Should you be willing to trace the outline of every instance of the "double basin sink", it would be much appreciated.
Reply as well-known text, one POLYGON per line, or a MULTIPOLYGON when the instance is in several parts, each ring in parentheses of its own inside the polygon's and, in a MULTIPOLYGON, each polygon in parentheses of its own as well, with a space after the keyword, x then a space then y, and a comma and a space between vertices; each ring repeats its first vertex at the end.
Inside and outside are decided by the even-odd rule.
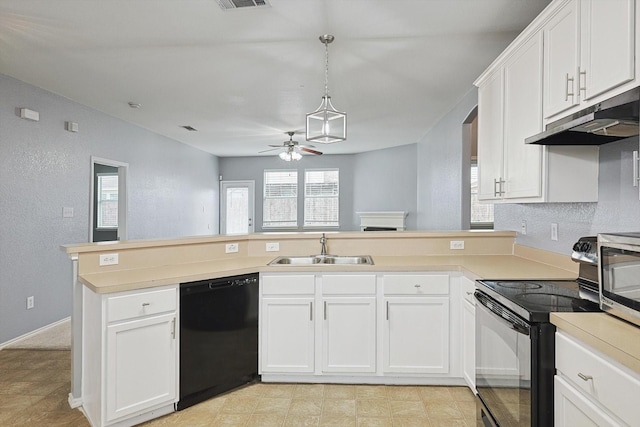
POLYGON ((277 265, 300 266, 327 265, 372 265, 374 264, 371 256, 349 256, 327 255, 312 255, 308 256, 279 256, 267 264, 273 266, 277 265))

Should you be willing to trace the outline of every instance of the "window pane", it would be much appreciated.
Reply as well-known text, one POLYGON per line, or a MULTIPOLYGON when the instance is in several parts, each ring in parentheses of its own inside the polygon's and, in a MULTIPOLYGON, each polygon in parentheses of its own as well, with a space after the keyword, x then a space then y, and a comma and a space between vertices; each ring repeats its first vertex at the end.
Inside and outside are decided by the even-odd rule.
POLYGON ((489 203, 482 203, 478 201, 478 171, 477 164, 473 163, 471 166, 471 228, 477 228, 481 226, 484 228, 493 228, 494 214, 494 205, 489 203))
POLYGON ((305 170, 305 179, 304 226, 330 226, 335 227, 339 226, 339 171, 337 170, 305 170))
POLYGON ((264 175, 264 192, 263 215, 263 228, 276 227, 297 227, 297 171, 293 170, 265 170, 264 175))
POLYGON ((118 228, 118 174, 98 174, 98 201, 97 206, 98 210, 97 215, 97 228, 118 228))

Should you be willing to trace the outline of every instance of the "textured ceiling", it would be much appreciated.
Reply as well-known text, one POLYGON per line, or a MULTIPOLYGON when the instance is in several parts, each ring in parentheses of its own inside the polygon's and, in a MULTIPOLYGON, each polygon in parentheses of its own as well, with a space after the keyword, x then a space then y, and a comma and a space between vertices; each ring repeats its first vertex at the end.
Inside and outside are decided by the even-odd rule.
MULTIPOLYGON (((550 2, 543 0, 270 0, 270 7, 222 11, 215 0, 0 0, 0 72, 90 107, 219 156, 249 156, 288 139, 284 132, 292 130, 304 131, 305 114, 317 108, 324 91, 324 46, 317 38, 322 34, 332 34, 337 38, 329 47, 329 90, 335 107, 348 113, 348 139, 344 142, 318 147, 327 154, 363 152, 416 142, 472 88, 472 82, 534 17, 550 2), (128 101, 142 104, 140 109, 129 108, 128 101), (183 130, 182 125, 194 126, 198 132, 183 130)), ((303 134, 293 138, 304 143, 303 134)))

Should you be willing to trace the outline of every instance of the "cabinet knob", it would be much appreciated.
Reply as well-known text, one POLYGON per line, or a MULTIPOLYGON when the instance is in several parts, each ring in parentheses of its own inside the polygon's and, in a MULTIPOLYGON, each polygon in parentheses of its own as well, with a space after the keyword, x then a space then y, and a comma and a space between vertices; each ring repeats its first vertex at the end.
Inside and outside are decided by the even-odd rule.
POLYGON ((586 375, 582 373, 578 373, 578 377, 584 381, 594 380, 593 379, 593 377, 589 375, 586 375))
POLYGON ((422 286, 419 284, 415 284, 414 286, 415 288, 419 288, 422 286))
POLYGON ((150 303, 144 302, 146 303, 142 303, 142 307, 145 307, 150 305, 150 303))

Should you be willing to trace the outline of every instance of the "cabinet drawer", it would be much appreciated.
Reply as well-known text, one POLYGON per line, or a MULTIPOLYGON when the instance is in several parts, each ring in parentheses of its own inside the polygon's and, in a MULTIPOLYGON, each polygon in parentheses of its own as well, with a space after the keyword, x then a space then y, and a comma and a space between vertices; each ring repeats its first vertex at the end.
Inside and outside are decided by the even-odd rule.
POLYGON ((363 295, 368 294, 374 295, 376 292, 376 275, 341 275, 322 275, 322 294, 325 295, 330 294, 334 295, 353 294, 363 295))
POLYGON ((107 297, 107 321, 111 322, 156 314, 165 312, 176 311, 177 307, 177 293, 176 288, 141 292, 124 295, 107 297))
POLYGON ((446 273, 439 275, 384 275, 384 294, 387 295, 449 295, 449 277, 446 273))
POLYGON ((597 401, 610 412, 614 414, 631 426, 640 419, 640 407, 637 402, 640 395, 640 376, 632 373, 605 356, 599 354, 570 337, 561 333, 556 333, 556 365, 557 371, 579 389, 597 401))
POLYGON ((261 277, 261 286, 263 295, 312 295, 315 291, 315 276, 311 274, 309 275, 288 275, 266 276, 261 277))

